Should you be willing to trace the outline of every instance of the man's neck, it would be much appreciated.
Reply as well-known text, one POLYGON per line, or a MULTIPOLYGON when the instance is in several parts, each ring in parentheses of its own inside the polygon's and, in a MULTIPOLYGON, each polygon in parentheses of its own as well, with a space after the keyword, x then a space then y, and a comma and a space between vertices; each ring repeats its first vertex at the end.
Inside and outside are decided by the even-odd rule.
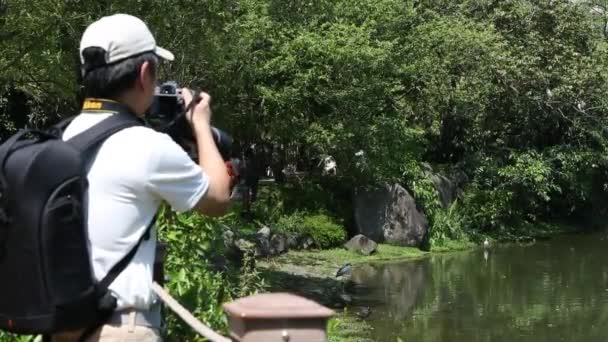
POLYGON ((140 104, 139 106, 140 101, 137 101, 133 95, 128 92, 116 98, 115 100, 127 108, 138 117, 142 117, 144 114, 145 110, 142 110, 140 104))

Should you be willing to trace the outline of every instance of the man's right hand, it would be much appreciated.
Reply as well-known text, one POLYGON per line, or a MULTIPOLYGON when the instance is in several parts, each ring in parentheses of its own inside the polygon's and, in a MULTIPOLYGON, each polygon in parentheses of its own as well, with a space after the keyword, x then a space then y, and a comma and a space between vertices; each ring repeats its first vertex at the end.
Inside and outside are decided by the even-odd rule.
POLYGON ((184 102, 186 105, 190 104, 193 100, 197 102, 193 109, 192 109, 186 113, 186 117, 195 131, 199 129, 209 129, 210 122, 211 116, 210 101, 211 101, 210 95, 204 92, 200 92, 197 98, 193 99, 193 95, 191 91, 187 88, 182 88, 182 95, 184 98, 184 102))
MULTIPOLYGON (((186 114, 189 121, 192 126, 196 140, 200 167, 209 176, 209 187, 206 194, 201 199, 196 207, 199 212, 211 216, 221 216, 226 213, 230 205, 231 183, 231 178, 224 162, 216 146, 211 133, 210 118, 211 120, 210 99, 209 94, 201 92, 198 98, 193 101, 198 101, 194 108, 186 114)), ((188 104, 193 100, 191 91, 183 88, 182 92, 185 103, 188 104)))

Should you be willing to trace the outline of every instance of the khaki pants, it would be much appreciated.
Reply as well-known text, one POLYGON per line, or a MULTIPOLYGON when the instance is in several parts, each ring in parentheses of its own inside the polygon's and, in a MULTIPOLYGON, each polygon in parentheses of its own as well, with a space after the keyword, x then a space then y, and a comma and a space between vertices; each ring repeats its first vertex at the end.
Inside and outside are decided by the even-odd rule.
MULTIPOLYGON (((105 324, 94 333, 86 339, 86 342, 161 342, 163 341, 158 330, 154 328, 134 325, 134 318, 131 324, 125 324, 118 326, 105 324)), ((57 334, 51 337, 50 342, 77 342, 79 337, 84 332, 80 331, 73 332, 68 332, 57 334)))

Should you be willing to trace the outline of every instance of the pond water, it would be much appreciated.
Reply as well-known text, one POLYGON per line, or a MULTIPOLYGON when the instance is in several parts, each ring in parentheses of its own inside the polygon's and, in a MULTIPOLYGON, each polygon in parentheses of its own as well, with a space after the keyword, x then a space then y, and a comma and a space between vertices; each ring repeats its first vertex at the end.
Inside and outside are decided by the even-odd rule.
POLYGON ((367 305, 373 310, 367 319, 374 330, 375 341, 396 341, 399 336, 404 342, 411 341, 531 341, 608 341, 608 233, 563 236, 528 246, 507 246, 491 247, 488 251, 480 250, 439 255, 416 261, 377 265, 364 265, 353 270, 352 279, 357 285, 352 290, 356 305, 348 309, 365 313, 367 305))

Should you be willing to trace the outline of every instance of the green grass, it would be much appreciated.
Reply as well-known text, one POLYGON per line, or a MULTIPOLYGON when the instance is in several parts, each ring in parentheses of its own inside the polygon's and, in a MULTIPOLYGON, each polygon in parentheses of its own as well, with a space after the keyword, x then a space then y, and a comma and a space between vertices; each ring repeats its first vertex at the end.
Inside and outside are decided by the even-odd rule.
POLYGON ((375 262, 412 259, 424 257, 428 253, 412 247, 402 247, 383 244, 379 244, 376 252, 370 256, 366 256, 340 248, 324 250, 298 251, 290 251, 284 255, 259 262, 261 267, 302 275, 313 275, 319 277, 333 277, 337 269, 348 262, 354 265, 375 262))
POLYGON ((328 324, 328 342, 370 342, 374 341, 373 337, 373 329, 366 321, 357 319, 347 312, 341 312, 331 319, 328 324))
POLYGON ((453 240, 449 240, 440 244, 442 245, 432 247, 431 250, 432 253, 440 253, 458 251, 467 250, 472 249, 477 247, 478 245, 472 242, 468 241, 453 240))

